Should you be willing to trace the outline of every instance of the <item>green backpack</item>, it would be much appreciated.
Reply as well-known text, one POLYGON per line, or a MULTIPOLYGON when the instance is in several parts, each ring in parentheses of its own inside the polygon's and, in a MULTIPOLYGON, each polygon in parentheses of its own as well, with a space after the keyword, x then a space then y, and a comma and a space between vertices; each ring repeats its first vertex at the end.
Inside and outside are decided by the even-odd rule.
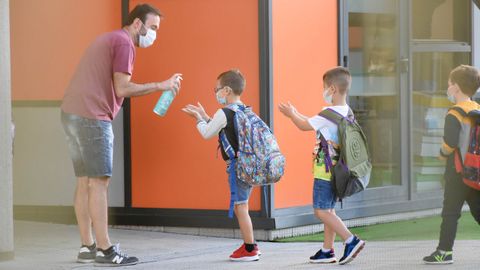
MULTIPOLYGON (((340 149, 339 159, 336 164, 332 166, 331 159, 325 160, 325 164, 332 169, 332 187, 337 197, 341 200, 344 198, 364 190, 368 185, 372 168, 368 148, 366 137, 360 126, 354 118, 353 113, 350 108, 346 117, 329 108, 322 111, 319 115, 334 123, 338 126, 338 134, 340 149)), ((321 135, 321 146, 324 151, 327 146, 325 139, 321 135)))

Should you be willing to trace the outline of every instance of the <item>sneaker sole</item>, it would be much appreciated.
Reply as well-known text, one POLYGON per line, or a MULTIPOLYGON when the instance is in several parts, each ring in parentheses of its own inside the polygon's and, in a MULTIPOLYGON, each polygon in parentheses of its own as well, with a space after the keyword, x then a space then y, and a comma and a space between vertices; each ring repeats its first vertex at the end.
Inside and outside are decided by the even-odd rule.
POLYGON ((235 258, 230 257, 231 262, 232 261, 239 262, 241 262, 258 261, 259 260, 259 256, 258 255, 247 257, 235 258))
POLYGON ((123 264, 104 263, 99 263, 98 262, 94 263, 94 266, 97 267, 117 267, 130 266, 138 264, 140 262, 135 262, 123 264))
POLYGON ((77 258, 76 262, 79 263, 92 263, 96 260, 92 259, 83 259, 77 258))
POLYGON ((335 263, 338 261, 335 259, 324 259, 316 260, 310 259, 310 263, 317 264, 326 264, 335 263))
POLYGON ((425 264, 430 265, 440 265, 453 264, 453 260, 451 261, 435 262, 428 262, 424 261, 425 264))
POLYGON ((343 261, 339 262, 340 265, 343 265, 348 263, 352 261, 360 252, 364 247, 366 242, 361 240, 361 245, 357 245, 352 251, 350 255, 343 261))

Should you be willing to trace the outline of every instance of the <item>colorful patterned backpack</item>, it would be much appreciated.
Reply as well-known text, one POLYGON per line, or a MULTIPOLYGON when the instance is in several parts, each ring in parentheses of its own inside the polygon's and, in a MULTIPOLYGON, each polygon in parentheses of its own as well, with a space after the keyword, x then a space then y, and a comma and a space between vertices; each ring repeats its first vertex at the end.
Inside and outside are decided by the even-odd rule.
POLYGON ((259 186, 272 184, 278 182, 284 173, 285 163, 285 158, 280 151, 278 144, 273 134, 270 129, 262 119, 253 112, 251 108, 244 105, 236 104, 231 104, 226 107, 235 112, 234 119, 235 132, 238 134, 238 150, 236 161, 234 151, 227 139, 224 130, 220 134, 222 145, 231 161, 235 163, 232 167, 236 169, 236 177, 253 186, 259 186))

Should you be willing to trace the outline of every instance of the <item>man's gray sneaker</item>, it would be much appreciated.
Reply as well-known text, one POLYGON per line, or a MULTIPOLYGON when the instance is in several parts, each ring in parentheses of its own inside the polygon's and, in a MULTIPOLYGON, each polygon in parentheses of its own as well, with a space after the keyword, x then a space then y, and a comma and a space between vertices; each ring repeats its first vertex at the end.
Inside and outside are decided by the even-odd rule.
POLYGON ((134 265, 139 262, 138 258, 134 257, 130 257, 126 254, 121 252, 118 244, 112 246, 106 250, 97 249, 95 261, 94 265, 100 267, 123 266, 134 265))
POLYGON ((83 245, 81 247, 79 252, 77 256, 77 262, 82 263, 93 263, 96 257, 96 245, 94 242, 91 246, 83 245))

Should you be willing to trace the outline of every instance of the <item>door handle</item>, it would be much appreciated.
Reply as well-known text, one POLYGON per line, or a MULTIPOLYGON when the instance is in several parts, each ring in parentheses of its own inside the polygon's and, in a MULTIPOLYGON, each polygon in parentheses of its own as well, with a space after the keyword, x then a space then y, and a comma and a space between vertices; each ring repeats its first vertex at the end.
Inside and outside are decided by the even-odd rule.
POLYGON ((399 62, 400 67, 400 71, 405 73, 409 71, 409 59, 407 58, 401 58, 399 62))

